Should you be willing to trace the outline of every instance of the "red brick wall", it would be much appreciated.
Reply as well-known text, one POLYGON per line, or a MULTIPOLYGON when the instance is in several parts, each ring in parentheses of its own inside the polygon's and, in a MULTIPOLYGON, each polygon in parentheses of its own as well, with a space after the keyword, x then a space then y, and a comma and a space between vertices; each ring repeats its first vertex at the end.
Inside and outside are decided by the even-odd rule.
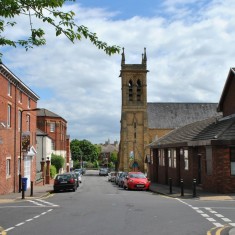
POLYGON ((235 79, 234 77, 231 79, 231 83, 229 88, 226 94, 226 96, 223 103, 223 115, 226 116, 230 115, 235 113, 235 91, 234 93, 235 87, 235 79))
POLYGON ((66 122, 61 118, 48 117, 38 116, 37 119, 37 127, 42 131, 48 134, 48 135, 54 142, 55 146, 55 150, 61 150, 66 151, 66 142, 67 126, 66 122), (55 130, 54 132, 50 132, 50 122, 56 122, 55 130), (63 138, 60 137, 63 136, 63 138))
MULTIPOLYGON (((24 93, 22 93, 22 103, 19 102, 19 90, 12 83, 11 87, 12 92, 10 97, 8 94, 8 80, 0 74, 0 85, 1 83, 0 92, 0 122, 4 122, 6 125, 7 119, 7 112, 8 104, 11 105, 11 127, 3 128, 1 125, 0 130, 0 135, 2 142, 0 145, 0 184, 0 194, 5 194, 11 192, 18 192, 18 184, 19 180, 18 175, 18 161, 20 154, 20 131, 18 123, 18 110, 28 109, 28 96, 24 93), (10 176, 6 177, 6 160, 8 157, 10 160, 10 176)), ((29 112, 31 113, 23 112, 22 123, 22 130, 25 131, 26 129, 26 114, 30 114, 31 144, 36 148, 36 116, 33 111, 29 112)), ((31 178, 33 180, 35 179, 36 163, 36 158, 33 159, 31 169, 32 169, 31 178)), ((36 101, 31 100, 31 109, 36 108, 36 101)), ((21 165, 22 174, 24 170, 23 167, 23 160, 22 158, 21 165)))

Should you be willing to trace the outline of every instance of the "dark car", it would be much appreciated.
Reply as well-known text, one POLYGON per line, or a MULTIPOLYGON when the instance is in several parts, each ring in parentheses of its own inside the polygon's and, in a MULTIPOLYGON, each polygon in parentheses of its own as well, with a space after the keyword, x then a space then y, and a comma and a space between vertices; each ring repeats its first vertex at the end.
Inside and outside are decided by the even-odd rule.
POLYGON ((65 173, 63 174, 58 174, 55 179, 54 182, 54 192, 57 192, 63 190, 73 190, 75 192, 77 188, 77 182, 75 174, 71 173, 65 173))

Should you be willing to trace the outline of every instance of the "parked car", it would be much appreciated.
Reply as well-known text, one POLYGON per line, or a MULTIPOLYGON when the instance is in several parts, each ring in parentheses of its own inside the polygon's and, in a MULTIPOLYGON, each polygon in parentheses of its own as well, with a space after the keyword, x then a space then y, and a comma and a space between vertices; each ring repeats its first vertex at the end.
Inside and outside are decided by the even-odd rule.
POLYGON ((114 171, 108 173, 108 181, 114 182, 116 176, 116 172, 112 172, 114 171))
POLYGON ((79 171, 74 172, 76 171, 73 172, 76 174, 76 175, 78 179, 78 182, 81 183, 82 183, 82 173, 79 171))
POLYGON ((126 172, 122 172, 119 177, 118 184, 119 187, 123 187, 124 183, 124 180, 128 173, 126 172))
POLYGON ((77 188, 77 183, 75 174, 71 173, 65 173, 61 174, 58 174, 55 179, 53 189, 54 187, 54 192, 57 192, 61 190, 73 190, 75 192, 77 188))
POLYGON ((125 178, 124 181, 124 189, 130 189, 149 190, 150 185, 150 181, 148 179, 144 174, 145 173, 139 172, 129 172, 125 178))
POLYGON ((118 171, 120 172, 117 172, 115 180, 115 182, 118 186, 119 180, 119 178, 122 172, 123 171, 118 171))
POLYGON ((109 171, 108 168, 100 168, 99 173, 100 176, 108 176, 109 171))

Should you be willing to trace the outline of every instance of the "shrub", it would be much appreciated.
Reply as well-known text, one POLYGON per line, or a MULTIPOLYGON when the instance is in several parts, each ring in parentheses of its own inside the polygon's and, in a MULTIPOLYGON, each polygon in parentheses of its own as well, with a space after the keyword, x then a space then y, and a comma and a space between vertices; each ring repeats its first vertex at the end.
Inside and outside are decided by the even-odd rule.
POLYGON ((64 164, 64 160, 65 161, 63 157, 59 155, 52 154, 51 159, 51 165, 54 165, 56 169, 57 173, 58 173, 61 168, 62 168, 64 164))
POLYGON ((54 178, 57 172, 56 167, 54 165, 50 165, 50 177, 53 178, 54 178))

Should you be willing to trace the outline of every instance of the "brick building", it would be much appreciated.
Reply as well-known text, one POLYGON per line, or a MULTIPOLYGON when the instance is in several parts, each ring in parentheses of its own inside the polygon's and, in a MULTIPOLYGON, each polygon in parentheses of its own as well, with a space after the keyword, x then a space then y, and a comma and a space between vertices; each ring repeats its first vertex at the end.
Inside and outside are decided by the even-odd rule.
POLYGON ((196 121, 202 120, 206 118, 211 117, 217 114, 217 104, 213 103, 147 103, 147 73, 149 72, 147 69, 147 59, 146 50, 143 52, 141 64, 126 64, 124 50, 123 48, 121 63, 121 71, 120 75, 121 79, 122 99, 121 116, 121 122, 120 139, 118 161, 118 169, 122 171, 138 170, 143 171, 147 171, 145 161, 147 155, 149 158, 150 150, 147 146, 156 139, 160 138, 174 129, 196 121))
POLYGON ((235 69, 231 67, 217 109, 221 115, 210 118, 189 124, 175 130, 150 144, 152 152, 148 165, 149 175, 152 181, 164 184, 167 184, 170 177, 173 181, 173 185, 179 185, 182 178, 186 187, 191 187, 194 178, 204 190, 221 193, 235 193, 235 105, 235 69))
POLYGON ((27 187, 29 187, 31 181, 35 181, 36 171, 36 159, 35 155, 36 151, 36 113, 32 110, 36 109, 39 97, 15 75, 2 63, 0 63, 0 170, 0 194, 4 194, 12 192, 17 192, 19 189, 20 176, 28 178, 27 187))
POLYGON ((55 113, 43 108, 37 111, 37 128, 46 133, 51 138, 52 148, 52 153, 62 156, 65 160, 65 166, 64 166, 62 171, 67 171, 68 167, 69 169, 69 162, 68 161, 70 154, 66 152, 69 150, 69 137, 67 134, 67 121, 63 118, 55 113))

